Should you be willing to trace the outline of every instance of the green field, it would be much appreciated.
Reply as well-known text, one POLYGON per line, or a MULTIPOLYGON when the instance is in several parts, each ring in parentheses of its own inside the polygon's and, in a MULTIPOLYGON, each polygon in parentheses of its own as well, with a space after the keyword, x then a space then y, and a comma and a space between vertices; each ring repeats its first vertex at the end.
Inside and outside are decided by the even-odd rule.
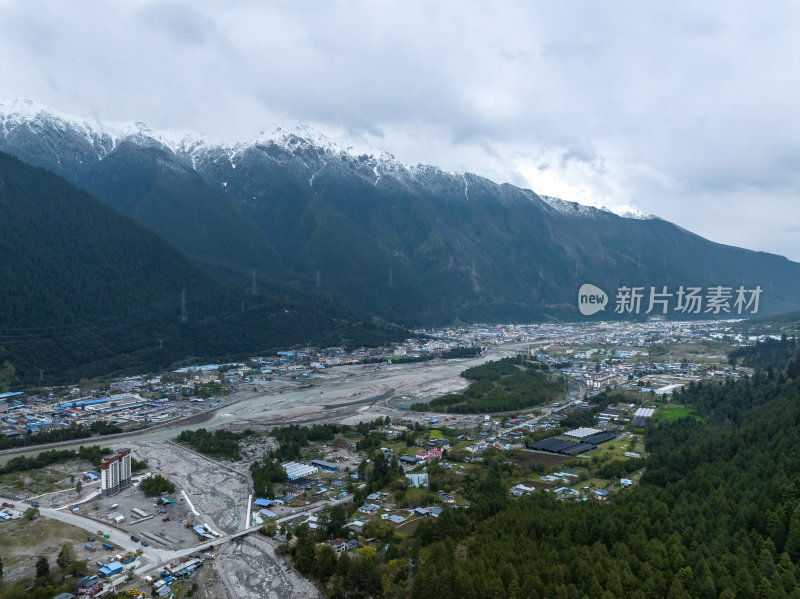
MULTIPOLYGON (((687 407, 668 407, 660 409, 659 415, 660 419, 669 422, 671 422, 685 417, 691 415, 691 409, 687 407)), ((701 420, 700 416, 694 416, 696 419, 701 420)))
POLYGON ((430 432, 430 438, 431 440, 441 438, 445 438, 445 436, 441 430, 435 429, 431 429, 430 432))

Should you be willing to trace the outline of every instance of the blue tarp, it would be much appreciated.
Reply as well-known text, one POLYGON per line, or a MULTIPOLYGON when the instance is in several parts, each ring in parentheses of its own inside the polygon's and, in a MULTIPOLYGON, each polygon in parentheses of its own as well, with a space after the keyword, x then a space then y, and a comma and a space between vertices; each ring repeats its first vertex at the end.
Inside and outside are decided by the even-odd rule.
POLYGON ((100 568, 100 573, 106 576, 112 576, 120 573, 123 569, 123 565, 118 561, 114 561, 100 568))

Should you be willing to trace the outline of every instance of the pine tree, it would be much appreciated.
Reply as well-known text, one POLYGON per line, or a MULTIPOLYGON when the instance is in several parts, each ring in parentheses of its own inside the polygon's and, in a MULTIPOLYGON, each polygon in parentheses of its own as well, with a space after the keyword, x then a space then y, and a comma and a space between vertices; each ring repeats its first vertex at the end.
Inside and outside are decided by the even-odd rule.
POLYGON ((65 570, 68 568, 75 558, 75 554, 74 549, 71 543, 65 543, 62 548, 57 557, 56 563, 60 569, 65 570))
POLYGON ((50 566, 46 557, 44 556, 39 556, 36 562, 35 569, 37 578, 45 577, 48 575, 50 566))

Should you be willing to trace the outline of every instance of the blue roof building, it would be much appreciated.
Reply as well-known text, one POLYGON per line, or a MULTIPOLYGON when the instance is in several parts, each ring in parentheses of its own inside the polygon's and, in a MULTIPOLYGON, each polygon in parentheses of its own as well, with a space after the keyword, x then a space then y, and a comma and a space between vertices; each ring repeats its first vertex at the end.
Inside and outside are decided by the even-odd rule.
POLYGON ((337 471, 341 468, 338 464, 322 460, 314 460, 310 461, 312 465, 325 470, 330 471, 337 471))
POLYGON ((124 566, 118 561, 114 561, 100 568, 100 573, 104 576, 113 576, 122 572, 124 566))

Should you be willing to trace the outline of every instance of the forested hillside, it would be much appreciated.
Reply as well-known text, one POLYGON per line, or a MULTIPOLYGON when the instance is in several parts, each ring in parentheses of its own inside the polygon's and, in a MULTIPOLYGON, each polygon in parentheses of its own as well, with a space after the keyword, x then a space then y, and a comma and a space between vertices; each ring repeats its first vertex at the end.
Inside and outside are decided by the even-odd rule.
POLYGON ((0 370, 0 388, 41 380, 46 383, 74 382, 83 377, 123 371, 134 372, 158 369, 191 357, 241 356, 246 352, 272 349, 310 341, 325 345, 375 345, 405 332, 356 322, 338 306, 312 308, 295 297, 276 296, 252 291, 249 278, 234 286, 203 271, 163 239, 50 172, 24 164, 13 157, 0 153, 0 370), (181 318, 181 301, 185 291, 185 318, 181 318))
MULTIPOLYGON (((800 296, 800 265, 782 257, 713 243, 659 218, 622 218, 610 212, 567 202, 469 173, 447 173, 434 166, 407 166, 385 153, 361 154, 305 131, 278 131, 230 146, 197 139, 170 140, 137 123, 118 131, 22 103, 0 114, 0 148, 31 163, 48 168, 164 237, 198 263, 234 281, 256 270, 264 285, 277 294, 304 295, 315 304, 344 305, 362 318, 374 317, 407 325, 579 318, 575 295, 581 284, 592 281, 612 297, 621 285, 668 287, 673 294, 680 285, 762 287, 758 315, 796 310, 800 296)), ((619 318, 610 307, 596 318, 619 318)), ((669 313, 669 317, 691 317, 690 313, 669 313)))
POLYGON ((766 369, 770 367, 774 369, 783 369, 794 355, 797 350, 797 341, 795 337, 788 337, 784 334, 780 339, 767 338, 763 341, 755 344, 737 348, 728 354, 730 364, 742 364, 749 367, 766 369))

